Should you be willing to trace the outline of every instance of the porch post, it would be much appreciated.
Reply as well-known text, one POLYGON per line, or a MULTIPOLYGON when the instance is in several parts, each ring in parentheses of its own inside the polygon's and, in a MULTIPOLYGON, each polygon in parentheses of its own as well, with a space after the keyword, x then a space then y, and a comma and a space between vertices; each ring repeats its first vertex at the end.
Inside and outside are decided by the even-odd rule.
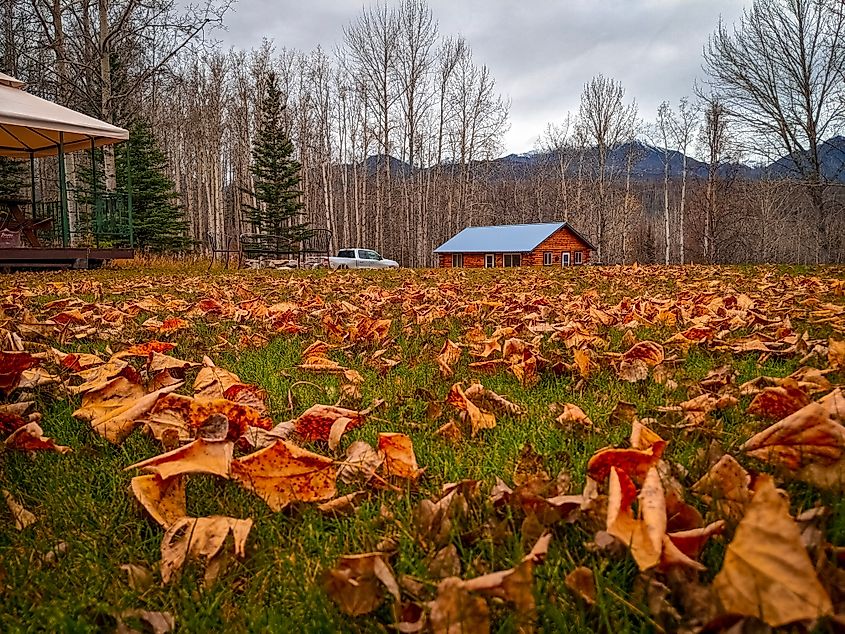
POLYGON ((63 132, 59 132, 58 157, 59 178, 60 194, 60 206, 62 237, 63 247, 68 248, 70 241, 70 236, 68 202, 66 176, 64 157, 64 137, 63 132))
POLYGON ((130 155, 131 153, 131 142, 127 140, 126 153, 127 185, 127 207, 129 230, 130 248, 134 249, 134 232, 132 208, 132 176, 130 155))

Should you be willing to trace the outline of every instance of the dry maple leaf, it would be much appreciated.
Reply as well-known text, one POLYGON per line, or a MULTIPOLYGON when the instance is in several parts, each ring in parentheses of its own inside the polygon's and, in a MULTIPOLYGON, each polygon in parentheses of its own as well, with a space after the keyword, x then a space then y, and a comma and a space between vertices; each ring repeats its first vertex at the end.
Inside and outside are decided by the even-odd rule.
POLYGON ((208 357, 203 357, 203 366, 199 371, 194 381, 193 388, 195 397, 207 399, 220 398, 225 398, 225 391, 234 385, 242 383, 241 379, 235 374, 222 368, 217 367, 208 357))
POLYGON ((233 461, 231 467, 232 478, 264 500, 273 511, 280 511, 292 502, 303 502, 322 501, 332 498, 336 492, 336 473, 333 461, 329 458, 313 453, 286 441, 279 440, 268 447, 233 461))
POLYGON ((8 491, 3 488, 2 493, 8 507, 13 517, 16 530, 21 531, 37 521, 36 516, 28 510, 8 491))
POLYGON ((460 634, 477 633, 482 634, 490 631, 489 609, 484 598, 471 593, 464 587, 464 583, 461 579, 454 577, 449 577, 440 582, 437 588, 437 598, 429 604, 430 608, 429 620, 434 634, 460 634))
POLYGON ((295 420, 295 431, 306 440, 311 441, 319 440, 330 441, 334 429, 334 445, 342 433, 357 428, 363 424, 367 416, 372 410, 380 405, 384 401, 376 401, 369 409, 359 411, 330 405, 316 404, 310 407, 295 420))
POLYGON ((4 441, 4 445, 9 448, 14 450, 31 452, 36 451, 52 451, 58 453, 63 454, 73 451, 70 447, 58 445, 50 438, 44 436, 43 431, 39 424, 35 422, 30 422, 17 429, 4 441))
POLYGON ((384 598, 383 588, 392 595, 397 602, 401 600, 399 586, 390 567, 384 559, 384 553, 376 552, 341 557, 335 567, 327 571, 323 577, 323 586, 327 593, 343 612, 351 616, 357 616, 372 612, 381 604, 384 598))
POLYGON ((782 467, 793 477, 823 487, 841 487, 845 478, 845 428, 841 423, 845 414, 845 395, 838 389, 818 402, 811 403, 757 434, 745 442, 741 448, 747 454, 774 465, 782 467))
POLYGON ((812 563, 801 541, 800 528, 790 516, 788 502, 776 488, 770 477, 763 475, 758 480, 756 490, 732 541, 728 546, 722 568, 712 583, 725 613, 751 616, 761 619, 774 628, 801 620, 815 619, 833 613, 831 601, 818 579, 812 563))
POLYGON ((574 361, 583 379, 588 379, 592 372, 593 367, 589 351, 575 348, 573 351, 574 361))
POLYGON ((583 566, 579 566, 570 572, 565 579, 565 583, 568 589, 577 597, 581 599, 589 605, 594 605, 597 601, 597 593, 594 573, 592 569, 583 566))
POLYGON ((790 379, 785 381, 779 386, 765 388, 756 395, 749 405, 747 413, 771 420, 780 420, 809 404, 810 400, 806 393, 801 389, 796 381, 790 379))
POLYGON ((617 372, 617 376, 621 379, 628 382, 633 383, 645 380, 648 376, 648 366, 646 362, 640 359, 634 359, 630 361, 623 359, 620 363, 617 372))
POLYGON ((579 406, 571 403, 564 403, 559 411, 561 412, 555 420, 558 425, 567 429, 573 429, 573 428, 594 430, 594 426, 593 422, 579 406))
POLYGON ((185 489, 184 480, 180 474, 166 479, 161 478, 157 473, 133 477, 131 484, 131 490, 138 501, 154 520, 166 528, 187 515, 185 489))
POLYGON ((175 629, 175 619, 172 614, 165 612, 160 612, 135 609, 133 610, 124 610, 117 615, 117 627, 114 634, 134 634, 140 631, 150 631, 154 634, 167 634, 175 629), (142 630, 135 629, 124 622, 124 619, 134 619, 147 624, 142 630))
POLYGON ((491 412, 483 410, 467 397, 460 383, 457 383, 452 386, 446 400, 450 404, 461 410, 462 413, 470 422, 473 437, 482 429, 489 429, 496 426, 496 418, 491 412))
POLYGON ((147 358, 153 353, 165 353, 173 350, 177 345, 173 343, 157 341, 151 341, 139 344, 135 344, 113 355, 118 358, 128 356, 134 356, 147 358))
POLYGON ((489 389, 478 383, 473 383, 464 392, 465 397, 471 401, 480 408, 499 415, 520 416, 523 412, 522 408, 489 389))
POLYGON ((252 519, 238 519, 222 516, 211 516, 200 518, 183 517, 172 524, 163 537, 161 547, 161 574, 163 583, 167 584, 175 573, 179 572, 188 559, 204 559, 206 564, 205 583, 209 584, 214 580, 227 553, 223 550, 230 533, 233 539, 233 551, 235 556, 244 557, 246 541, 252 526, 252 519))
POLYGON ((38 359, 25 352, 14 352, 0 351, 0 392, 8 394, 18 386, 23 372, 32 368, 36 367, 39 363, 38 359))
POLYGON ((148 372, 153 373, 164 371, 176 371, 183 372, 191 368, 197 367, 199 364, 179 359, 168 355, 154 351, 150 353, 147 365, 148 372))
POLYGON ((750 488, 751 478, 747 471, 729 454, 724 454, 693 486, 691 490, 694 494, 699 496, 713 508, 715 516, 729 519, 735 523, 739 522, 744 514, 746 506, 751 499, 751 493, 750 488))
POLYGON ((419 469, 414 452, 411 438, 406 435, 398 433, 380 433, 378 439, 378 450, 385 457, 382 466, 385 478, 395 477, 412 480, 416 480, 423 470, 419 469))
POLYGON ((98 392, 99 396, 84 402, 83 408, 74 412, 75 416, 84 419, 95 413, 95 418, 90 419, 91 427, 110 442, 116 444, 120 443, 135 429, 142 424, 141 418, 150 411, 161 396, 172 392, 181 387, 182 381, 165 387, 137 398, 132 398, 136 393, 135 388, 128 388, 122 383, 124 391, 121 396, 113 395, 108 391, 98 392), (96 400, 102 397, 102 401, 96 400))
POLYGON ((141 385, 130 381, 124 376, 118 376, 95 388, 87 391, 83 395, 81 405, 72 415, 76 418, 90 421, 106 417, 109 413, 135 401, 145 395, 145 391, 141 385))
POLYGON ((664 362, 665 357, 663 347, 658 343, 651 341, 642 341, 635 344, 622 355, 622 359, 630 363, 636 361, 641 361, 651 368, 664 362))
POLYGON ((651 569, 660 563, 663 550, 663 541, 666 534, 667 521, 665 493, 656 468, 650 468, 646 476, 639 496, 640 518, 635 518, 631 506, 636 494, 636 490, 633 483, 625 472, 611 466, 608 494, 607 531, 629 548, 634 559, 641 570, 651 569))
POLYGON ((829 368, 837 370, 841 370, 845 369, 845 341, 837 341, 830 337, 828 344, 828 354, 827 358, 829 368))
POLYGON ((198 399, 177 394, 167 394, 160 397, 145 419, 145 423, 154 436, 159 440, 164 431, 171 429, 177 433, 180 440, 189 440, 195 437, 197 433, 211 417, 220 416, 224 418, 223 438, 234 441, 244 434, 248 427, 269 428, 265 417, 251 407, 233 402, 223 398, 207 399, 198 399))
POLYGON ((447 378, 454 375, 453 369, 460 359, 461 355, 461 348, 451 340, 447 339, 441 351, 436 360, 442 376, 447 378))
POLYGON ((137 469, 142 469, 158 475, 163 479, 168 479, 176 475, 190 473, 207 473, 228 478, 232 461, 233 443, 225 441, 207 441, 203 439, 197 439, 189 444, 129 466, 124 470, 137 469))
POLYGON ((656 465, 661 458, 667 442, 661 440, 645 449, 609 448, 601 449, 592 456, 588 462, 587 469, 587 475, 598 482, 603 482, 608 476, 612 468, 616 468, 638 481, 643 479, 651 468, 656 465))

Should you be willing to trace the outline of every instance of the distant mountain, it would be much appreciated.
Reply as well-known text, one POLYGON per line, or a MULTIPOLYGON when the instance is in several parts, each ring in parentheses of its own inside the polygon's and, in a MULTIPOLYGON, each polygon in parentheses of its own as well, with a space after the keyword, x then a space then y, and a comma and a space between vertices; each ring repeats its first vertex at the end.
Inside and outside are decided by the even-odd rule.
MULTIPOLYGON (((845 182, 845 136, 836 136, 826 141, 821 145, 819 153, 821 161, 821 172, 826 180, 845 182)), ((798 156, 785 156, 772 163, 769 169, 773 175, 781 177, 800 176, 800 171, 798 167, 798 156)))
MULTIPOLYGON (((664 150, 636 140, 613 149, 608 156, 608 166, 615 171, 624 171, 627 167, 629 153, 633 153, 632 176, 637 181, 661 180, 664 174, 664 150)), ((527 177, 532 168, 539 165, 559 162, 555 152, 530 152, 521 154, 510 154, 496 159, 472 162, 474 167, 487 167, 487 178, 498 179, 527 177)), ((720 165, 720 174, 738 175, 750 179, 760 178, 767 173, 777 177, 798 176, 794 157, 783 157, 767 166, 755 167, 738 163, 720 165)), ((845 183, 845 137, 837 136, 826 141, 821 147, 822 171, 826 179, 845 183)), ((381 154, 368 157, 365 162, 369 174, 373 174, 384 168, 386 161, 389 161, 391 174, 411 175, 415 170, 408 163, 391 156, 381 154)), ((671 149, 668 153, 669 161, 669 174, 671 178, 679 177, 683 171, 683 153, 671 149)), ((708 164, 688 156, 687 161, 688 175, 702 179, 707 177, 708 164)), ((577 161, 572 161, 569 168, 571 174, 576 174, 578 170, 577 161)), ((587 159, 591 153, 596 150, 587 150, 587 159)))

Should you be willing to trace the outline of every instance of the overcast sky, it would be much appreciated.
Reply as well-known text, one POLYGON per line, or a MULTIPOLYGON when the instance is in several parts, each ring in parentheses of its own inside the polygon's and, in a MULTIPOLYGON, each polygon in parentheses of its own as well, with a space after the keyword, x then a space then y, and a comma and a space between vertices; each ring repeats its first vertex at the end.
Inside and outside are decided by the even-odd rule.
MULTIPOLYGON (((545 124, 563 119, 568 110, 577 111, 582 85, 599 72, 622 82, 629 97, 637 99, 642 119, 652 119, 661 100, 677 103, 682 96, 691 95, 694 80, 701 75, 701 50, 721 16, 728 24, 735 22, 751 0, 428 0, 443 35, 463 35, 471 45, 477 63, 489 66, 501 93, 511 101, 510 129, 505 138, 506 152, 524 152, 532 149, 545 124)), ((343 27, 360 14, 362 7, 376 3, 370 0, 239 0, 227 18, 228 32, 222 34, 223 44, 244 48, 257 46, 265 36, 280 46, 308 51, 319 45, 331 52, 343 38, 343 27)))

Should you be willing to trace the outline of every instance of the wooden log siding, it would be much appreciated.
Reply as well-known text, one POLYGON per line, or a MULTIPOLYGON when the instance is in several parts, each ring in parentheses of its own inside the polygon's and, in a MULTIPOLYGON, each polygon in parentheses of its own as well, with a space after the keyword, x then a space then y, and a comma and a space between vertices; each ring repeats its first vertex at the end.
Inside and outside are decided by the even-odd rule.
MULTIPOLYGON (((562 252, 570 252, 570 265, 576 265, 575 254, 579 250, 582 254, 582 264, 588 264, 590 256, 590 249, 567 227, 563 227, 548 237, 530 252, 521 254, 521 266, 543 266, 543 257, 545 252, 552 252, 552 266, 561 267, 562 252)), ((486 253, 463 253, 463 268, 484 268, 486 253)), ((441 253, 439 257, 439 267, 444 268, 452 268, 452 253, 441 253)), ((496 268, 503 267, 503 252, 495 253, 496 268)))

